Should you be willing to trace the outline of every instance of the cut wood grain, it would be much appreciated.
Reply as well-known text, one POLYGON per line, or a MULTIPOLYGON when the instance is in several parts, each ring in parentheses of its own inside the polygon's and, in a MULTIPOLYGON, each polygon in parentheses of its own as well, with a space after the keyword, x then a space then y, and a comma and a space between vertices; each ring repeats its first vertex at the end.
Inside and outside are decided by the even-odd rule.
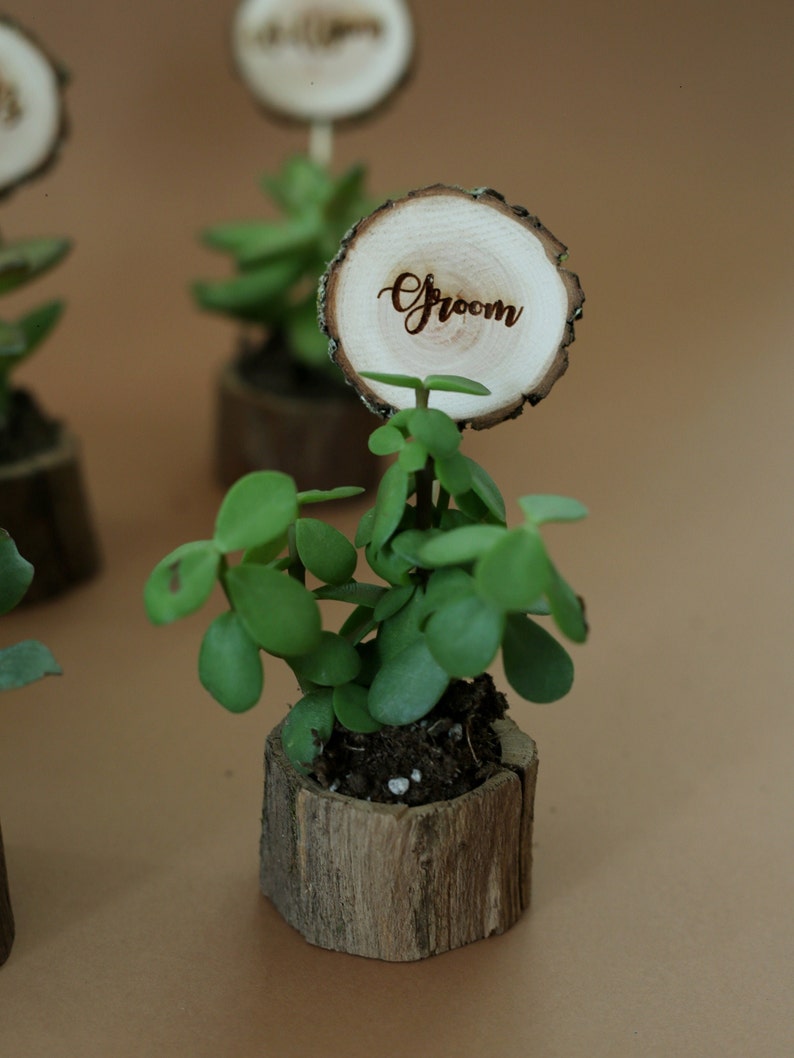
POLYGON ((494 724, 502 744, 502 770, 476 789, 453 800, 416 807, 371 803, 331 793, 296 772, 282 750, 279 724, 266 741, 266 773, 261 850, 261 887, 285 919, 313 945, 390 961, 416 961, 504 931, 514 924, 530 900, 532 823, 537 763, 536 744, 508 720, 494 724))
POLYGON ((386 415, 413 402, 411 391, 361 377, 366 372, 424 377, 433 374, 462 375, 484 384, 492 393, 487 397, 435 392, 430 401, 460 423, 483 429, 518 414, 526 402, 533 404, 544 398, 568 365, 567 349, 574 338, 574 321, 580 316, 584 297, 577 276, 561 267, 568 250, 525 208, 508 205, 502 196, 488 188, 470 192, 440 184, 415 191, 402 199, 388 202, 352 228, 323 278, 320 293, 320 324, 329 338, 331 354, 347 378, 374 410, 386 415))

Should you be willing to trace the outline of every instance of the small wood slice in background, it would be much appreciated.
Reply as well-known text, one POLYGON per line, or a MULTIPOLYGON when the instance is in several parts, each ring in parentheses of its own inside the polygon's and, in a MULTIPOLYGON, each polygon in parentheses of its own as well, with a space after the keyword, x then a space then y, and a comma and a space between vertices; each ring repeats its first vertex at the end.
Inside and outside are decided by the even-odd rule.
POLYGON ((284 117, 310 122, 331 122, 351 118, 373 110, 400 85, 409 65, 413 46, 412 22, 404 0, 242 0, 234 19, 232 43, 236 64, 247 86, 260 103, 284 117))
POLYGON ((65 135, 66 128, 63 89, 67 79, 63 68, 49 56, 31 36, 10 20, 0 16, 0 195, 10 191, 23 181, 44 171, 55 158, 65 135))
POLYGON ((2 832, 0 828, 0 966, 6 961, 11 950, 15 934, 13 913, 9 895, 8 885, 2 838, 2 832))
POLYGON ((533 404, 544 398, 567 366, 567 348, 574 338, 573 321, 580 316, 584 297, 577 276, 561 267, 568 251, 528 210, 508 205, 500 194, 487 188, 471 192, 436 184, 384 205, 352 229, 321 282, 320 305, 321 325, 331 341, 331 354, 349 381, 372 408, 383 414, 413 404, 411 391, 361 378, 363 372, 407 375, 422 378, 432 374, 462 375, 484 384, 492 393, 487 397, 435 392, 430 401, 458 422, 482 429, 519 414, 526 400, 533 404))

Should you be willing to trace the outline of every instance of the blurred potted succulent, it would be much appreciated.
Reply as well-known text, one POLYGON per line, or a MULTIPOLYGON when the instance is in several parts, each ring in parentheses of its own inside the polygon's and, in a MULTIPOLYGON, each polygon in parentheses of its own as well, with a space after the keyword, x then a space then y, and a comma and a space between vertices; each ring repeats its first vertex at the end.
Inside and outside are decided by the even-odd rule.
MULTIPOLYGON (((14 386, 12 377, 17 368, 35 352, 56 324, 63 310, 63 302, 53 299, 12 321, 0 321, 0 521, 16 539, 25 539, 28 556, 38 572, 26 602, 53 596, 92 575, 98 569, 99 560, 81 475, 78 444, 71 432, 61 423, 49 417, 25 388, 14 386)), ((36 238, 0 243, 0 295, 15 291, 56 265, 70 250, 70 241, 64 238, 36 238)))
MULTIPOLYGON (((20 687, 48 675, 60 674, 61 670, 49 649, 36 640, 26 640, 0 650, 0 690, 8 690, 20 687)), ((14 608, 25 595, 33 578, 33 566, 19 554, 14 541, 6 531, 0 529, 0 614, 5 614, 14 608)), ((10 900, 1 831, 0 832, 0 966, 8 958, 14 938, 14 920, 10 900)))
POLYGON ((179 546, 156 566, 145 587, 145 606, 152 622, 165 624, 200 609, 219 583, 229 607, 212 621, 202 641, 197 668, 203 686, 232 713, 249 709, 260 699, 263 686, 262 652, 283 659, 295 674, 301 696, 267 740, 260 885, 286 919, 317 945, 390 960, 418 959, 507 929, 529 902, 532 820, 537 755, 534 743, 504 716, 506 702, 486 672, 501 651, 506 679, 517 695, 534 702, 551 702, 570 690, 573 665, 565 647, 541 624, 545 616, 575 643, 588 634, 581 601, 556 569, 540 534, 543 523, 577 520, 587 512, 576 500, 533 494, 519 499, 523 522, 508 529, 504 501, 490 474, 462 452, 459 424, 432 404, 433 395, 487 396, 486 387, 457 376, 411 377, 369 374, 367 380, 415 391, 416 407, 403 408, 371 433, 369 451, 397 456, 380 481, 375 504, 361 519, 354 542, 310 512, 314 504, 350 496, 361 490, 300 491, 291 477, 276 471, 253 472, 236 482, 221 504, 212 538, 179 546), (325 599, 350 605, 351 611, 338 632, 324 629, 319 603, 325 599), (362 551, 370 573, 357 578, 358 550, 362 551))
POLYGON ((377 475, 377 463, 365 450, 369 419, 327 356, 327 342, 317 324, 317 289, 319 278, 347 230, 373 207, 364 190, 365 169, 357 164, 339 176, 332 176, 327 167, 300 154, 288 160, 277 175, 264 176, 261 183, 281 214, 280 219, 224 223, 202 232, 206 245, 232 255, 235 274, 229 279, 194 282, 192 290, 199 307, 237 320, 242 329, 237 354, 220 375, 217 429, 217 471, 226 486, 246 472, 267 467, 281 469, 294 477, 300 486, 329 488, 351 478, 368 487, 377 475))

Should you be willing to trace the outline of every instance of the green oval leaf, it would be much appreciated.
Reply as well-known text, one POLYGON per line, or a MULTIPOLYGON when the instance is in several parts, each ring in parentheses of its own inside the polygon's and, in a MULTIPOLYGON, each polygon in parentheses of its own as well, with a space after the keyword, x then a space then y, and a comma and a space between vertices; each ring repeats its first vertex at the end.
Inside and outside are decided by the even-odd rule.
POLYGON ((475 569, 475 581, 480 595, 504 611, 522 611, 532 606, 545 592, 550 577, 550 565, 543 542, 539 534, 523 527, 505 532, 501 539, 482 556, 475 569))
POLYGON ((428 459, 428 452, 425 446, 420 442, 416 440, 409 440, 399 453, 398 460, 401 467, 409 474, 415 473, 423 469, 428 459))
POLYGON ((290 659, 290 663, 301 681, 307 681, 326 687, 334 687, 354 680, 360 671, 361 664, 359 656, 354 646, 338 634, 328 631, 323 631, 318 646, 310 653, 290 659))
POLYGON ((62 671, 49 649, 37 640, 25 640, 0 651, 0 690, 7 690, 19 688, 48 675, 59 675, 62 671))
POLYGON ((557 700, 567 694, 573 683, 574 670, 571 658, 559 642, 530 618, 519 614, 508 615, 502 646, 505 675, 513 689, 525 699, 537 703, 547 703, 557 700))
POLYGON ((368 688, 352 683, 347 683, 335 688, 333 694, 333 706, 336 717, 343 726, 350 731, 360 733, 373 733, 381 729, 382 725, 370 715, 368 704, 368 688))
POLYGON ((433 657, 425 640, 421 637, 384 663, 374 678, 369 692, 368 705, 370 714, 382 724, 403 725, 411 723, 426 715, 440 699, 449 683, 449 676, 433 657))
MULTIPOLYGON (((472 459, 468 457, 462 457, 466 460, 472 479, 472 492, 482 503, 493 518, 503 525, 506 521, 506 513, 505 502, 497 485, 485 469, 472 459)), ((456 502, 461 505, 456 496, 456 502)))
POLYGON ((392 551, 389 546, 378 551, 371 543, 366 548, 365 553, 367 561, 373 572, 391 585, 405 585, 411 583, 410 574, 413 567, 413 563, 392 551))
POLYGON ((404 514, 408 493, 409 475, 396 463, 390 466, 384 474, 379 486, 376 500, 371 542, 374 549, 381 550, 398 527, 404 514))
POLYGON ((423 563, 430 567, 435 567, 466 564, 476 560, 501 540, 507 532, 503 527, 491 525, 470 525, 452 529, 430 540, 420 548, 420 555, 423 563))
POLYGON ((369 449, 374 455, 384 456, 399 452, 405 444, 405 439, 401 431, 392 425, 386 424, 375 429, 370 436, 368 442, 369 449))
POLYGON ((240 713, 252 708, 260 699, 264 682, 263 668, 259 649, 247 632, 237 614, 228 610, 212 622, 203 638, 199 654, 198 670, 201 683, 214 699, 231 712, 240 713))
POLYGON ((461 442, 461 437, 459 429, 453 420, 439 409, 417 408, 412 411, 409 420, 409 427, 412 435, 421 442, 432 456, 437 459, 448 458, 457 452, 461 442))
POLYGON ((420 530, 416 529, 410 529, 400 533, 392 539, 390 546, 393 552, 403 558, 413 566, 423 567, 422 549, 428 541, 438 538, 442 535, 441 530, 437 529, 420 530))
POLYGON ((422 592, 415 592, 407 602, 391 616, 381 621, 376 642, 379 656, 384 661, 405 649, 408 645, 421 636, 421 623, 425 615, 425 600, 422 592))
POLYGON ((490 395, 491 391, 481 383, 467 378, 463 376, 442 374, 427 376, 424 380, 424 387, 429 391, 450 392, 471 395, 478 395, 485 396, 490 395))
POLYGON ((328 689, 306 695, 295 704, 288 714, 281 731, 282 746, 287 756, 298 772, 309 775, 313 760, 318 756, 333 731, 334 720, 333 699, 332 691, 328 689))
POLYGON ((534 524, 538 525, 549 522, 566 522, 580 520, 588 514, 587 508, 577 500, 567 497, 544 494, 526 496, 519 498, 518 502, 527 519, 534 524))
POLYGON ((214 540, 220 550, 227 552, 256 547, 274 540, 282 535, 298 515, 297 491, 293 479, 284 473, 266 470, 252 472, 239 479, 228 491, 222 503, 216 520, 214 540))
POLYGON ((425 629, 427 644, 434 658, 451 677, 473 677, 485 672, 498 652, 505 624, 504 614, 475 595, 471 595, 456 600, 437 610, 430 618, 425 629))
POLYGON ((4 614, 10 611, 21 601, 29 587, 34 575, 34 569, 31 563, 21 556, 14 541, 6 530, 0 528, 0 614, 4 614))
POLYGON ((462 569, 453 567, 436 570, 429 577, 425 590, 425 613, 430 613, 457 600, 473 595, 476 591, 473 577, 462 569))
POLYGON ((341 486, 328 490, 308 490, 297 493, 297 498, 299 506, 307 504, 313 504, 325 502, 335 502, 360 495, 366 490, 362 487, 350 486, 341 486))
POLYGON ((174 550, 157 564, 147 581, 144 590, 144 604, 150 620, 155 624, 166 624, 190 614, 199 609, 209 597, 217 579, 221 558, 214 541, 199 541, 185 544, 174 550))
POLYGON ((460 452, 455 452, 452 456, 442 459, 436 459, 435 464, 436 475, 442 486, 451 495, 456 496, 472 489, 473 481, 468 461, 460 452))
POLYGON ((404 585, 389 589, 378 601, 374 609, 373 616, 377 622, 382 622, 398 613, 412 598, 416 589, 414 585, 404 585))
POLYGON ((249 635, 257 644, 270 653, 279 656, 291 656, 309 653, 319 645, 321 634, 321 616, 315 597, 296 580, 269 567, 243 564, 230 569, 225 576, 227 589, 233 605, 249 635))
POLYGON ((367 372, 360 372, 361 377, 384 384, 402 388, 406 388, 420 391, 424 389, 424 385, 421 379, 411 376, 395 373, 367 372))
POLYGON ((555 621, 561 632, 574 642, 580 643, 586 641, 588 629, 582 602, 570 586, 552 565, 546 591, 546 596, 549 602, 549 607, 555 621))
POLYGON ((357 564, 357 553, 355 548, 339 530, 319 520, 311 518, 299 518, 295 526, 295 537, 298 554, 305 567, 320 580, 332 585, 341 585, 351 580, 357 564))

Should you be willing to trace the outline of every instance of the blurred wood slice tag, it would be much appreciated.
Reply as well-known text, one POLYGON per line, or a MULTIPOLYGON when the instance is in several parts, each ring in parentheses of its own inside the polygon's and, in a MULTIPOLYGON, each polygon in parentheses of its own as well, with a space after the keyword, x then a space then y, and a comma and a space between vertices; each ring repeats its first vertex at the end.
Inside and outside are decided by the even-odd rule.
POLYGON ((241 75, 255 97, 268 108, 288 117, 309 122, 330 122, 355 117, 375 108, 399 85, 408 68, 413 50, 413 25, 404 0, 243 0, 235 15, 232 37, 234 56, 241 75))
POLYGON ((486 397, 444 392, 432 393, 431 402, 456 420, 482 429, 518 414, 527 400, 533 405, 543 398, 567 367, 567 348, 574 338, 574 320, 580 317, 584 296, 577 276, 561 267, 568 250, 525 208, 508 205, 502 196, 489 188, 471 192, 438 184, 413 192, 401 200, 386 203, 351 230, 322 280, 320 294, 320 322, 330 341, 331 356, 370 407, 383 414, 414 404, 411 390, 361 378, 363 372, 423 377, 439 374, 460 375, 484 384, 492 393, 486 397))
POLYGON ((0 15, 0 195, 9 191, 24 180, 43 171, 53 160, 64 136, 66 126, 63 99, 63 89, 67 79, 63 68, 49 56, 35 39, 15 23, 0 15))

